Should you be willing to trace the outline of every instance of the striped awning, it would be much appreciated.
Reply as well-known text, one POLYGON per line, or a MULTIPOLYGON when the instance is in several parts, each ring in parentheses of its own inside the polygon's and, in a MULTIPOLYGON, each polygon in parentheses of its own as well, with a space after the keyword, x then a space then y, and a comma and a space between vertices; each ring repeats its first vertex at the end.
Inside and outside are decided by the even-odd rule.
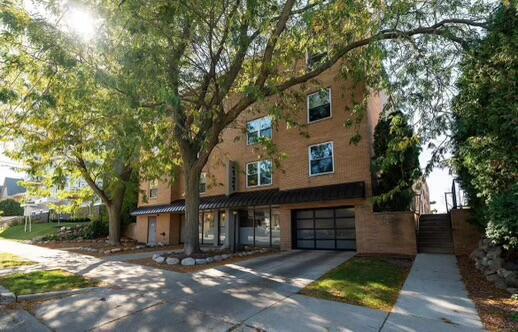
MULTIPOLYGON (((237 208, 274 205, 291 204, 347 199, 365 198, 365 182, 353 182, 326 186, 305 188, 281 191, 277 189, 260 190, 234 193, 228 196, 223 195, 204 197, 200 198, 200 210, 211 210, 231 208, 237 208)), ((183 214, 185 210, 185 200, 178 200, 166 205, 141 207, 131 213, 134 216, 151 215, 169 213, 174 213, 183 214)))

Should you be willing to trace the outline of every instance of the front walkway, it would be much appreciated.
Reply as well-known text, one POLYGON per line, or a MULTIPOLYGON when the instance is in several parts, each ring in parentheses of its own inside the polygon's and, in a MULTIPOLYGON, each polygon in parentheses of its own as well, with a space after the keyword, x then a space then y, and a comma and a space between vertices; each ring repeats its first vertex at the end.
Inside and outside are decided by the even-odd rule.
POLYGON ((452 255, 418 254, 410 273, 396 304, 384 325, 382 331, 484 331, 483 327, 474 304, 469 298, 457 265, 456 257, 452 255))

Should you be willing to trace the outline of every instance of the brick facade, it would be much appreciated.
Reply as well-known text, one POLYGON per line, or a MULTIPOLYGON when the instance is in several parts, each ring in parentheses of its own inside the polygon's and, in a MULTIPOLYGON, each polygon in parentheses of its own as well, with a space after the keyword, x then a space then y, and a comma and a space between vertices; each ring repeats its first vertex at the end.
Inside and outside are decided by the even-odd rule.
MULTIPOLYGON (((242 114, 233 124, 222 133, 220 142, 212 153, 204 170, 208 180, 207 190, 201 197, 227 194, 228 176, 227 166, 229 161, 237 163, 239 172, 238 191, 251 191, 268 189, 288 190, 356 182, 363 182, 365 186, 365 198, 355 199, 274 206, 279 219, 280 231, 280 247, 284 250, 291 250, 294 244, 292 215, 296 209, 307 209, 347 207, 355 208, 356 246, 359 253, 386 253, 412 255, 416 253, 415 221, 412 213, 388 214, 373 213, 368 200, 372 196, 370 164, 373 151, 372 147, 373 131, 377 123, 385 101, 381 94, 371 93, 364 87, 355 85, 343 79, 336 68, 321 74, 318 78, 318 84, 307 84, 296 89, 303 96, 293 103, 290 118, 303 126, 291 127, 283 120, 273 124, 272 131, 272 139, 282 157, 279 167, 274 166, 271 185, 249 188, 246 184, 246 163, 267 159, 260 145, 247 145, 246 122, 268 115, 268 107, 277 102, 274 98, 255 106, 242 114), (309 145, 333 141, 334 171, 327 175, 309 176, 309 145), (312 123, 308 123, 307 102, 306 97, 320 88, 331 88, 331 117, 312 123), (351 128, 344 125, 353 118, 352 111, 354 103, 363 100, 367 95, 367 110, 362 120, 351 128), (362 137, 357 144, 352 144, 351 140, 357 133, 362 137)), ((142 181, 138 207, 166 205, 183 198, 184 184, 181 176, 173 180, 165 179, 158 184, 158 197, 154 199, 145 198, 150 189, 148 182, 142 181)), ((157 216, 157 241, 170 244, 180 243, 181 223, 179 214, 162 214, 157 216)), ((146 243, 148 236, 148 216, 138 216, 134 233, 138 241, 146 243)))

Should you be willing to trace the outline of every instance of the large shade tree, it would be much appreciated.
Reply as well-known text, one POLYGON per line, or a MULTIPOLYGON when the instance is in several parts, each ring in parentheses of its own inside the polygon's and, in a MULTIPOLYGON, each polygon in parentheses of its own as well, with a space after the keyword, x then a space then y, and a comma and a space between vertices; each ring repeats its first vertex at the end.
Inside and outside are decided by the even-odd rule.
MULTIPOLYGON (((89 44, 95 59, 114 59, 113 65, 106 65, 101 61, 89 63, 112 79, 100 82, 104 88, 126 97, 139 110, 148 110, 163 122, 162 141, 157 147, 156 160, 162 160, 180 168, 185 179, 186 220, 185 231, 185 251, 189 254, 198 250, 199 179, 201 171, 219 140, 223 130, 243 112, 269 97, 290 94, 296 86, 312 83, 322 73, 333 66, 338 66, 345 78, 404 97, 393 99, 401 102, 401 108, 413 111, 431 107, 429 112, 420 112, 423 122, 438 119, 437 126, 429 125, 422 127, 438 129, 442 121, 437 114, 444 103, 439 97, 444 95, 450 79, 450 71, 467 40, 477 37, 478 30, 485 26, 485 7, 481 1, 454 0, 446 2, 398 0, 394 1, 332 0, 298 1, 294 0, 276 1, 237 0, 153 1, 122 0, 118 2, 81 1, 81 5, 91 8, 104 20, 96 39, 89 44), (308 54, 322 56, 310 67, 302 63, 308 54)), ((366 100, 361 100, 352 111, 359 119, 365 111, 366 100)), ((52 6, 59 17, 60 6, 52 6)), ((437 131, 430 130, 430 136, 435 135, 437 131)))
MULTIPOLYGON (((101 61, 94 53, 90 53, 86 44, 57 23, 61 18, 52 17, 52 10, 44 16, 30 15, 20 3, 11 3, 0 11, 2 41, 0 45, 1 66, 0 111, 1 120, 0 131, 2 141, 11 141, 9 155, 24 164, 33 179, 25 184, 31 193, 39 196, 56 196, 75 203, 72 207, 91 201, 94 195, 100 198, 107 208, 109 219, 110 243, 119 243, 121 232, 121 215, 127 200, 135 190, 142 154, 153 135, 146 133, 154 129, 151 122, 156 116, 147 116, 128 98, 104 86, 115 83, 122 84, 112 72, 108 75, 101 66, 90 64, 101 61), (79 178, 88 183, 87 187, 72 186, 74 190, 70 192, 70 183, 78 183, 79 178)), ((114 59, 106 57, 101 60, 106 68, 114 64, 114 59)))

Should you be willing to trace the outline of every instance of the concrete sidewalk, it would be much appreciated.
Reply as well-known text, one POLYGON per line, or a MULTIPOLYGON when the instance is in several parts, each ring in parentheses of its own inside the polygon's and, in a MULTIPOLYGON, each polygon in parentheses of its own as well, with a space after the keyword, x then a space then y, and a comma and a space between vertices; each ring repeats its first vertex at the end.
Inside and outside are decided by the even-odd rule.
POLYGON ((418 254, 410 273, 396 304, 384 325, 381 331, 484 331, 483 327, 474 304, 469 298, 460 274, 455 255, 418 254))

